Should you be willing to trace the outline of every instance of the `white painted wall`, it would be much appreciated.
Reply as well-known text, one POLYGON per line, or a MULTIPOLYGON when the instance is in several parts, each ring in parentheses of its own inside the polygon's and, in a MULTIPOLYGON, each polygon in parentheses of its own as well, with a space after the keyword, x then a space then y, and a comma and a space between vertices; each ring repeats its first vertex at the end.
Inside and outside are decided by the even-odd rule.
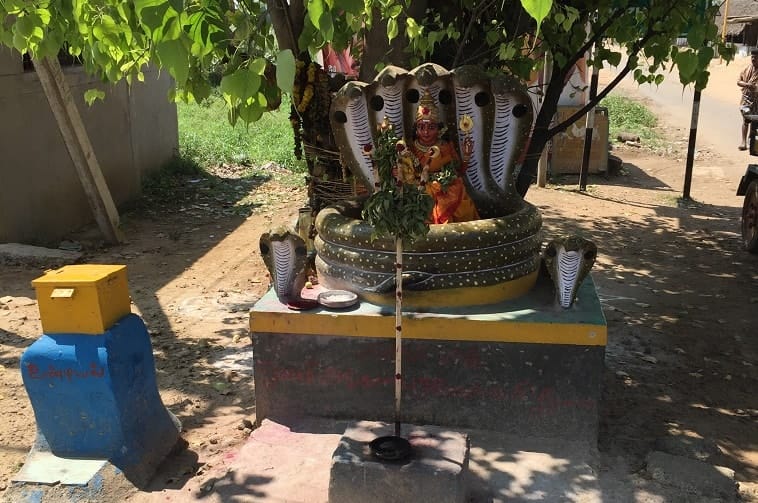
MULTIPOLYGON (((94 220, 82 188, 36 74, 23 71, 21 54, 0 46, 0 242, 19 242, 48 245, 54 244, 68 233, 94 220)), ((120 205, 139 196, 142 177, 169 160, 178 146, 176 106, 166 98, 172 83, 166 74, 160 75, 155 71, 145 71, 145 82, 128 88, 125 83, 109 86, 85 74, 81 67, 64 67, 64 71, 77 103, 95 152, 115 203, 120 205), (83 99, 83 92, 94 87, 106 90, 106 100, 87 106, 83 99)))

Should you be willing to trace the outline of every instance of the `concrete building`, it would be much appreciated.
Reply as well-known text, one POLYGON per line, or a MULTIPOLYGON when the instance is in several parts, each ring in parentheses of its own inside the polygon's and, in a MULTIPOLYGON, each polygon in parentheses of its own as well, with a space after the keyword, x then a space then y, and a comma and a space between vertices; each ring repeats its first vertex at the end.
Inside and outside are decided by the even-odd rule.
MULTIPOLYGON (((95 220, 83 189, 36 74, 19 53, 0 46, 0 242, 19 242, 44 245, 54 244, 67 233, 95 220)), ((145 72, 145 83, 136 83, 130 88, 123 82, 116 85, 103 84, 95 77, 87 75, 80 66, 64 66, 63 70, 78 106, 107 184, 117 206, 138 196, 144 176, 170 159, 178 146, 176 105, 168 101, 167 94, 172 83, 168 75, 152 70, 145 72), (84 91, 95 87, 106 91, 106 99, 89 106, 83 100, 84 91)))

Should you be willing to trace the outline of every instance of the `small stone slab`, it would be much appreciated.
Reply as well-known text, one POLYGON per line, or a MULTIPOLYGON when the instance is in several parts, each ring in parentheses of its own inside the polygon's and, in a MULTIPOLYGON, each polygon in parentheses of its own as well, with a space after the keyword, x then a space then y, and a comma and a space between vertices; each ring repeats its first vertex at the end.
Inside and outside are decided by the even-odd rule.
POLYGON ((75 263, 81 259, 82 253, 75 251, 48 248, 15 243, 0 244, 0 264, 38 266, 57 267, 64 265, 75 263))
POLYGON ((728 468, 711 465, 707 463, 686 457, 672 455, 657 451, 653 451, 647 455, 647 473, 655 480, 663 484, 674 487, 688 492, 705 496, 713 496, 718 497, 725 501, 735 501, 737 496, 737 485, 734 479, 734 471, 728 468))
POLYGON ((413 449, 412 457, 404 462, 386 462, 378 460, 370 452, 368 444, 377 437, 394 434, 394 425, 379 422, 361 421, 348 425, 332 458, 329 488, 329 503, 352 503, 356 501, 370 501, 376 503, 386 503, 402 501, 432 501, 436 503, 463 503, 465 496, 465 470, 468 460, 468 437, 462 433, 432 426, 403 425, 401 433, 410 443, 413 449))
POLYGON ((57 484, 83 486, 87 485, 92 479, 107 463, 107 459, 77 459, 57 457, 51 452, 33 448, 20 471, 12 477, 11 481, 53 485, 57 484))

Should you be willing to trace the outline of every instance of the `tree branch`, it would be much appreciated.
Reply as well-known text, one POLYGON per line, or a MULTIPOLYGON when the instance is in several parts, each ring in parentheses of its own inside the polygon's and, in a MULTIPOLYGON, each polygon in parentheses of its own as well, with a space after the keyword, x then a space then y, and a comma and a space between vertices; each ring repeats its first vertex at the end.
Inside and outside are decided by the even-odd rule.
POLYGON ((489 8, 490 6, 494 4, 495 0, 491 0, 484 3, 473 12, 460 43, 455 57, 453 61, 453 68, 457 67, 459 63, 466 41, 475 23, 479 18, 482 12, 489 8))
POLYGON ((564 121, 552 128, 549 128, 547 132, 548 137, 550 138, 564 131, 577 120, 584 116, 601 101, 606 96, 610 93, 621 80, 630 72, 631 68, 629 64, 627 63, 622 71, 604 88, 602 92, 598 93, 596 97, 564 121))
MULTIPOLYGON (((618 85, 618 84, 631 70, 630 61, 633 56, 637 56, 647 41, 659 32, 652 28, 653 23, 649 20, 648 29, 644 36, 636 41, 631 52, 627 55, 627 62, 623 70, 592 100, 564 121, 552 128, 548 128, 548 138, 564 131, 572 124, 586 114, 593 108, 618 85)), ((672 4, 666 13, 660 18, 663 19, 675 8, 675 4, 672 4)))

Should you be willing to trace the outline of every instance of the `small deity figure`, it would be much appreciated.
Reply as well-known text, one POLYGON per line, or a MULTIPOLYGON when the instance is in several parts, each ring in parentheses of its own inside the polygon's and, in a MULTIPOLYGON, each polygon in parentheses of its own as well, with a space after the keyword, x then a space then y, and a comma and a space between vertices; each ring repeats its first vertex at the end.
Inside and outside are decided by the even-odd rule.
POLYGON ((398 145, 399 161, 397 176, 400 181, 408 183, 415 179, 416 183, 424 185, 427 192, 434 200, 434 206, 429 219, 430 223, 439 224, 470 221, 479 219, 479 214, 465 187, 462 177, 468 166, 468 161, 473 151, 473 140, 466 134, 463 144, 463 162, 458 154, 452 142, 441 137, 446 130, 440 121, 437 107, 429 91, 425 90, 420 100, 416 115, 414 139, 413 143, 409 148, 403 143, 398 145), (413 170, 409 168, 412 160, 413 170))

